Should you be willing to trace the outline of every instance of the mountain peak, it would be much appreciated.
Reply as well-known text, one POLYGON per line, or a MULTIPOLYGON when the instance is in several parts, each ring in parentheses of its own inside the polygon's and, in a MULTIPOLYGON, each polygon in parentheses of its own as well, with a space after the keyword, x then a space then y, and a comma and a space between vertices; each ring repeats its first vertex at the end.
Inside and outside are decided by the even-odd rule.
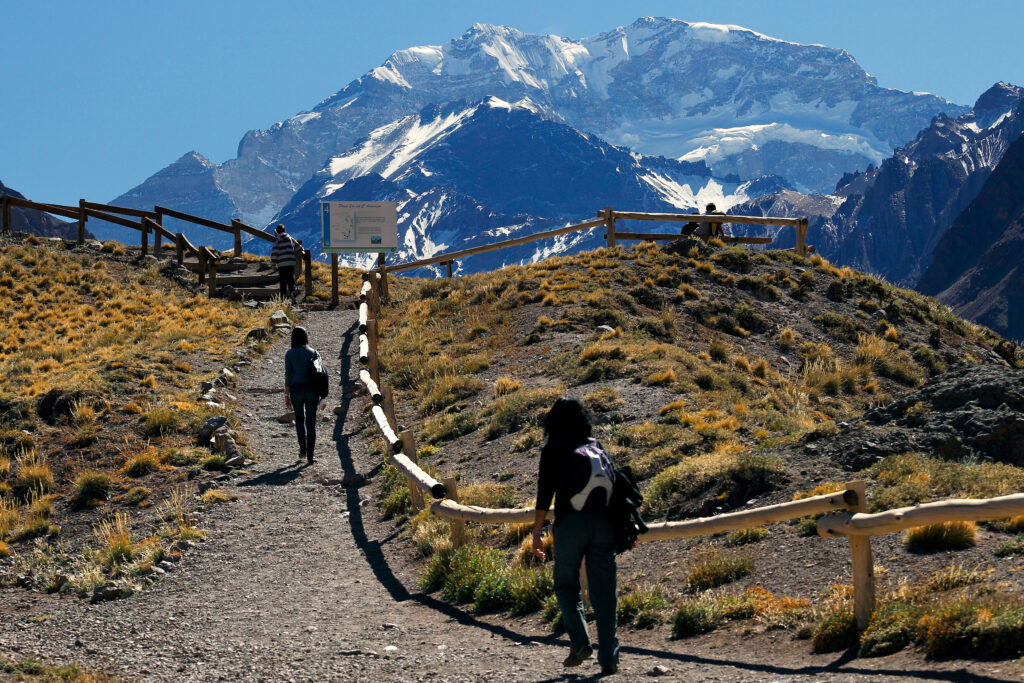
POLYGON ((1013 108, 1024 98, 1024 88, 1000 81, 980 95, 974 106, 974 110, 976 114, 983 112, 994 112, 1003 113, 1013 108))

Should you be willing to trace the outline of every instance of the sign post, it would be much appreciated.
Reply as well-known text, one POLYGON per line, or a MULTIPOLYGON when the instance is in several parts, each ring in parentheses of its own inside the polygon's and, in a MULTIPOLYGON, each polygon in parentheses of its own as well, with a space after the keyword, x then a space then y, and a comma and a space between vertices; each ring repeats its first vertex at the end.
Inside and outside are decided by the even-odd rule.
POLYGON ((384 277, 384 253, 397 251, 397 204, 393 202, 351 202, 323 201, 321 205, 323 252, 332 254, 332 301, 336 306, 338 286, 337 253, 378 253, 378 268, 384 277))

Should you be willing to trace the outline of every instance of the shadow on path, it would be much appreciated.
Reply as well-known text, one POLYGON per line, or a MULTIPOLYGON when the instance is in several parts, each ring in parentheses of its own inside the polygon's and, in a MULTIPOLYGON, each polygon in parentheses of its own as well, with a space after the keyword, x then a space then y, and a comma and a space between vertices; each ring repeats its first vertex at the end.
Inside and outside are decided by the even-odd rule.
POLYGON ((237 486, 242 487, 271 485, 272 486, 278 486, 287 485, 299 477, 302 472, 307 466, 306 462, 296 463, 283 466, 271 472, 265 473, 258 476, 238 483, 237 486))

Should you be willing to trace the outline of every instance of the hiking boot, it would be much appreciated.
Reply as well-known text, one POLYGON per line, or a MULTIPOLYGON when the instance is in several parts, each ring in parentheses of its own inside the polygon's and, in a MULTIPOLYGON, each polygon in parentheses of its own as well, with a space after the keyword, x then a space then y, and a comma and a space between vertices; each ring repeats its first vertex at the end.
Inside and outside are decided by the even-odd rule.
MULTIPOLYGON (((307 454, 305 450, 306 449, 300 449, 299 454, 297 460, 297 462, 302 462, 302 461, 307 459, 307 454)), ((311 458, 308 459, 311 461, 311 458)))
POLYGON ((578 649, 570 649, 570 653, 563 663, 563 667, 576 667, 583 663, 586 659, 590 658, 593 653, 592 647, 588 645, 578 649))
POLYGON ((601 665, 601 676, 608 676, 616 674, 618 669, 618 665, 616 661, 611 663, 601 665))

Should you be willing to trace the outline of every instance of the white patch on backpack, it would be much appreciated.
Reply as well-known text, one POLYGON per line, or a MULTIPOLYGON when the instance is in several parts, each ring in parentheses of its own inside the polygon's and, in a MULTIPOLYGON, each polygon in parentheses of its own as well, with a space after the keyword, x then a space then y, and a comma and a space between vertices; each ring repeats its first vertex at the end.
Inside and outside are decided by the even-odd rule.
POLYGON ((574 510, 579 511, 583 510, 592 492, 598 489, 604 489, 605 495, 603 506, 607 506, 610 501, 612 495, 614 479, 614 470, 609 458, 593 438, 588 442, 576 448, 574 454, 582 456, 588 459, 590 468, 590 476, 583 489, 571 497, 570 502, 574 510))

